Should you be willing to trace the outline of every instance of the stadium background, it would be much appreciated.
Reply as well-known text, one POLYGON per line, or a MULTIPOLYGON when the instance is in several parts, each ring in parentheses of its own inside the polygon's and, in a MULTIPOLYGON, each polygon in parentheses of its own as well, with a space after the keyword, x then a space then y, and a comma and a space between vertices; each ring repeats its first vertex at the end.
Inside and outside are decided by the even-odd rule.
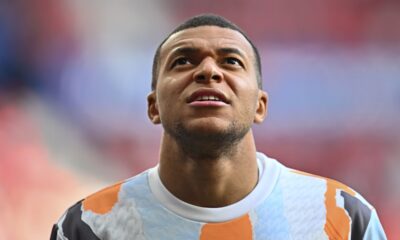
POLYGON ((263 125, 254 127, 258 149, 294 168, 337 179, 356 189, 376 207, 389 239, 400 239, 400 2, 395 0, 270 0, 190 1, 180 0, 126 1, 31 0, 29 1, 0 1, 0 240, 45 239, 49 237, 51 226, 67 207, 84 196, 110 183, 133 175, 157 163, 161 127, 151 125, 146 116, 146 96, 150 89, 152 57, 157 45, 174 26, 190 16, 205 12, 213 12, 229 18, 244 29, 259 47, 263 61, 264 87, 270 94, 269 116, 263 125))

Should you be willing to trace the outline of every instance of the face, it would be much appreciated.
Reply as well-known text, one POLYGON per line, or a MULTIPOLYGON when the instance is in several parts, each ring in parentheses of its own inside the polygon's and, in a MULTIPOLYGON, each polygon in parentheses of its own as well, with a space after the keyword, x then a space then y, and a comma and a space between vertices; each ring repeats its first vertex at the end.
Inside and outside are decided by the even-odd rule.
POLYGON ((148 95, 148 113, 151 120, 154 124, 162 123, 166 132, 173 135, 178 131, 184 131, 194 136, 205 135, 225 134, 229 132, 247 132, 253 123, 261 123, 265 117, 267 109, 267 94, 258 88, 254 54, 251 46, 247 40, 238 32, 230 29, 213 26, 202 26, 184 30, 174 34, 165 42, 161 49, 157 88, 148 95))

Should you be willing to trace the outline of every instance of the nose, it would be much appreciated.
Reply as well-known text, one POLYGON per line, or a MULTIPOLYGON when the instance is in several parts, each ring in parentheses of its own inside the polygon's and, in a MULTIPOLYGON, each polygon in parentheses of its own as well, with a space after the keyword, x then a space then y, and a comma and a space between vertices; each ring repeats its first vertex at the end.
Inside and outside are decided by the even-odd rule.
POLYGON ((199 65, 193 75, 193 79, 197 82, 207 82, 212 80, 216 81, 220 81, 222 78, 222 73, 220 70, 218 65, 213 58, 209 57, 204 59, 203 60, 199 65))

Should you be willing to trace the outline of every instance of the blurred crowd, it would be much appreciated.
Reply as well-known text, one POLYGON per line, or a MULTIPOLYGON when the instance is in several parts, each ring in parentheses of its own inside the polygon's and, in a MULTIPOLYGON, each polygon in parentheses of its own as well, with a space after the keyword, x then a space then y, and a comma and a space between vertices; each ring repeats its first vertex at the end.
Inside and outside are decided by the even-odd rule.
POLYGON ((161 128, 150 123, 146 116, 146 97, 150 90, 152 56, 157 46, 176 24, 193 15, 210 12, 222 15, 241 26, 256 43, 262 56, 264 88, 270 95, 269 116, 263 124, 254 127, 258 149, 291 167, 336 179, 356 189, 376 207, 389 239, 400 239, 400 57, 400 2, 393 0, 336 0, 316 1, 273 0, 187 1, 182 0, 126 1, 68 1, 42 0, 20 1, 0 1, 0 239, 47 239, 52 225, 66 208, 86 195, 110 183, 136 174, 157 163, 161 128))

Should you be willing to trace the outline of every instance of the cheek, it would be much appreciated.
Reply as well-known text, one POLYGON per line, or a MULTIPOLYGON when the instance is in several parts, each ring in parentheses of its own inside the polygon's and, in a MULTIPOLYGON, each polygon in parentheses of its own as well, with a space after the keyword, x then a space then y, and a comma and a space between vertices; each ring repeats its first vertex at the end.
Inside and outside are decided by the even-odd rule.
POLYGON ((175 77, 165 77, 162 81, 164 82, 160 82, 157 88, 158 104, 160 109, 158 110, 162 111, 164 110, 169 111, 173 110, 172 106, 175 106, 183 101, 184 95, 182 94, 185 89, 187 85, 185 79, 183 78, 178 78, 174 76, 175 77))
POLYGON ((253 89, 255 90, 249 90, 239 95, 240 102, 242 106, 243 115, 245 115, 252 119, 257 109, 258 103, 258 89, 253 89))
POLYGON ((170 77, 166 77, 168 78, 164 78, 160 84, 159 83, 158 90, 159 90, 157 94, 158 95, 160 100, 168 100, 171 96, 175 94, 176 91, 178 91, 179 86, 176 85, 179 83, 176 79, 177 78, 170 77))
POLYGON ((179 73, 180 72, 168 75, 162 79, 160 83, 162 86, 162 88, 169 92, 177 93, 178 92, 182 92, 187 86, 191 82, 191 78, 192 74, 189 72, 183 72, 179 73))
POLYGON ((238 95, 242 94, 245 92, 258 90, 258 86, 257 81, 255 76, 249 76, 249 75, 245 73, 239 74, 226 73, 225 76, 225 80, 227 84, 232 90, 232 91, 238 95))

